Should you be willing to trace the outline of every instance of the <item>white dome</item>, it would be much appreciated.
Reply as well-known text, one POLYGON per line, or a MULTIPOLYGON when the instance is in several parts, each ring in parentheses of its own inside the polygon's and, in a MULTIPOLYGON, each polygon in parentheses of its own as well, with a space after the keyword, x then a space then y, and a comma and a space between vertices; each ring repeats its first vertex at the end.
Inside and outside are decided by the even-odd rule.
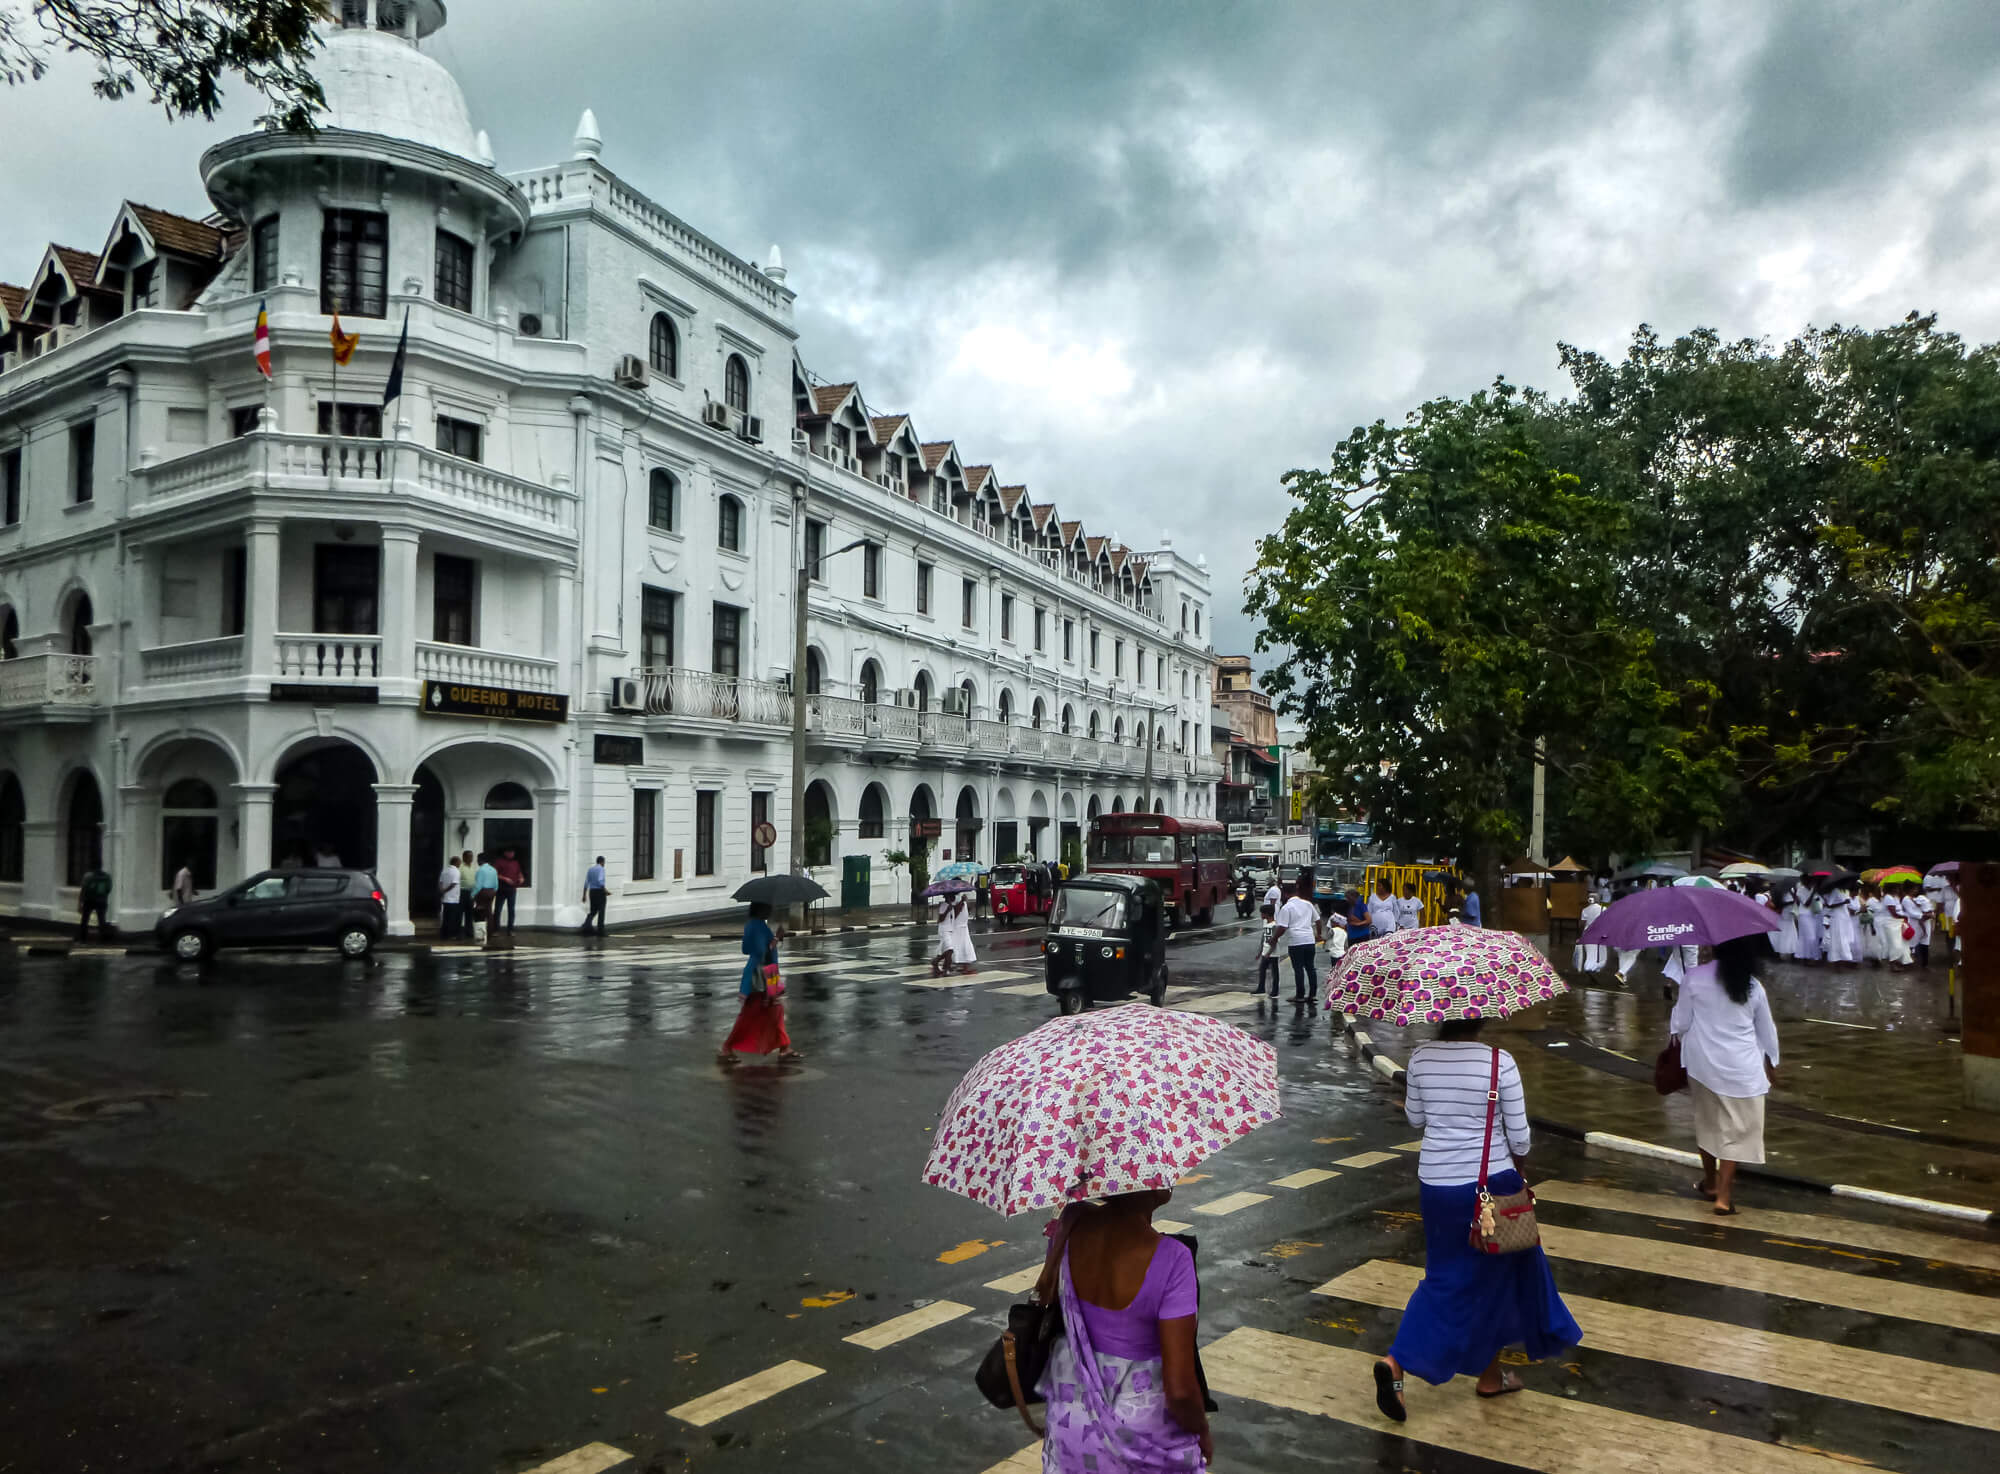
POLYGON ((328 106, 316 119, 321 127, 380 135, 427 145, 476 162, 480 158, 477 137, 462 90, 446 68, 396 35, 356 27, 330 30, 314 67, 328 106))

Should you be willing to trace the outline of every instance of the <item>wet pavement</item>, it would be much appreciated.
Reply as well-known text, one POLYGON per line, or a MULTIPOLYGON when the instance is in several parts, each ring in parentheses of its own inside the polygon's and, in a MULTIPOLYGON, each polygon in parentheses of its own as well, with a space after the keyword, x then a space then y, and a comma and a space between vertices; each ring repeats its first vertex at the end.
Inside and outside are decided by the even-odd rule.
MULTIPOLYGON (((524 934, 512 954, 395 953, 358 966, 315 955, 222 959, 203 974, 117 954, 0 961, 0 1470, 793 1470, 1038 1468, 1018 1418, 980 1402, 970 1376, 1039 1253, 1038 1231, 917 1183, 931 1128, 950 1086, 981 1053, 1049 1016, 1031 935, 981 937, 981 972, 932 987, 921 934, 828 935, 789 955, 788 1021, 805 1063, 717 1069, 711 1056, 735 1014, 738 964, 728 944, 617 938, 598 951, 524 934)), ((1557 1277, 1587 1331, 1583 1349, 1527 1374, 1531 1392, 1493 1404, 1412 1384, 1412 1422, 1393 1431, 1371 1411, 1365 1362, 1385 1347, 1422 1257, 1411 1136, 1393 1096, 1327 1020, 1246 997, 1252 940, 1223 927, 1174 947, 1175 1001, 1239 1022, 1279 1048, 1287 1115, 1199 1168, 1163 1216, 1195 1225, 1202 1241, 1204 1358, 1219 1396, 1217 1466, 1225 1470, 1707 1467, 1834 1471, 1838 1461, 1912 1471, 1990 1468, 2000 1447, 2000 1236, 1767 1183, 1741 1195, 1746 1214, 1722 1227, 1682 1190, 1684 1172, 1543 1136, 1534 1155, 1557 1277)), ((1531 1104, 1570 1088, 1564 1108, 1604 1114, 1642 1085, 1551 1046, 1645 1058, 1653 1004, 1640 991, 1582 995, 1515 1047, 1531 1075, 1531 1104)), ((1902 1027, 1845 1050, 1941 1048, 1902 1027)), ((1652 1130, 1680 1145, 1671 1104, 1652 1130)))

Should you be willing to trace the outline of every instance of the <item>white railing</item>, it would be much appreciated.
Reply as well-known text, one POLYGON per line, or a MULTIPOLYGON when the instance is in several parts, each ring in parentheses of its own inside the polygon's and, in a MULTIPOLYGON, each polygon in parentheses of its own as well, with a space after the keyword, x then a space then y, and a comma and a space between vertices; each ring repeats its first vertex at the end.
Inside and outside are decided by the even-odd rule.
POLYGON ((807 722, 809 731, 823 736, 860 738, 865 736, 868 717, 871 712, 886 712, 888 708, 869 705, 859 700, 820 693, 810 693, 807 698, 807 722))
POLYGON ((636 671, 644 689, 646 709, 649 714, 725 720, 758 725, 783 726, 791 721, 791 697, 786 688, 778 684, 677 667, 636 671))
POLYGON ((280 634, 275 635, 276 655, 275 672, 280 679, 313 683, 373 682, 380 677, 380 636, 320 633, 306 634, 280 634))
POLYGON ((1005 755, 1011 750, 1010 738, 1011 734, 1009 724, 982 719, 972 722, 973 747, 979 752, 988 754, 1005 755))
POLYGON ((759 270, 731 254, 648 199, 614 181, 609 182, 605 198, 611 212, 625 217, 657 242, 691 258, 711 272, 726 278, 731 285, 751 296, 774 313, 783 314, 787 304, 780 288, 759 270))
POLYGON ((236 675, 243 671, 243 640, 240 635, 170 644, 141 650, 141 676, 144 683, 170 683, 236 675))
POLYGON ((479 515, 502 515, 557 529, 567 524, 569 495, 494 470, 481 464, 429 449, 417 448, 415 465, 418 485, 426 493, 467 507, 479 515))
POLYGON ((142 472, 144 495, 150 499, 205 493, 241 487, 257 463, 252 458, 252 444, 247 437, 230 440, 148 468, 142 472))
POLYGON ((0 709, 51 706, 95 706, 98 701, 96 686, 96 660, 94 656, 66 654, 40 654, 0 660, 0 709))
POLYGON ((416 668, 419 679, 438 682, 500 687, 549 693, 557 689, 559 668, 555 661, 532 657, 505 654, 472 647, 433 642, 416 643, 416 668))

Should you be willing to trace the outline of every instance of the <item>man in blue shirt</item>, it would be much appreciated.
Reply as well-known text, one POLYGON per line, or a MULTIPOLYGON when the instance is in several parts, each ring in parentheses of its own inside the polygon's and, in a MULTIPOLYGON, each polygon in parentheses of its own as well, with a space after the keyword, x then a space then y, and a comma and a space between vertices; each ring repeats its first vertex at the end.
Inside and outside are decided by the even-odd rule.
POLYGON ((1462 919, 1466 925, 1477 927, 1482 926, 1481 904, 1479 895, 1475 888, 1467 887, 1462 908, 1462 919))
POLYGON ((595 920, 597 935, 604 936, 608 891, 604 857, 600 854, 587 869, 584 884, 583 899, 589 909, 581 930, 588 935, 595 920))

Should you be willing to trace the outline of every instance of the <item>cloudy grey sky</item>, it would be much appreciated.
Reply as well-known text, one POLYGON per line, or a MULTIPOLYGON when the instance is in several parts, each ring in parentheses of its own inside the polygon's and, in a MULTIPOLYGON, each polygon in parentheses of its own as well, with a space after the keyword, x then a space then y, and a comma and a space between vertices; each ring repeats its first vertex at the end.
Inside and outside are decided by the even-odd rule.
MULTIPOLYGON (((1991 266, 2000 191, 1991 160, 2000 125, 2000 8, 1988 3, 1415 3, 1387 6, 1228 0, 896 0, 811 6, 762 0, 456 0, 431 50, 455 70, 506 168, 563 158, 580 108, 597 110, 609 166, 745 257, 784 246, 808 364, 827 377, 859 379, 867 397, 1101 530, 1146 547, 1166 530, 1215 570, 1219 644, 1248 646, 1238 591, 1256 537, 1283 516, 1282 471, 1320 461, 1350 426, 1505 375, 1552 386, 1559 338, 1616 352, 1635 324, 1784 336, 1811 322, 1884 322, 1921 307, 1972 338, 2000 338, 2000 277, 1991 266)), ((72 65, 37 86, 0 93, 0 279, 22 280, 49 238, 95 249, 121 196, 202 214, 195 157, 257 112, 243 96, 221 126, 167 125, 142 103, 102 104, 72 65)))

